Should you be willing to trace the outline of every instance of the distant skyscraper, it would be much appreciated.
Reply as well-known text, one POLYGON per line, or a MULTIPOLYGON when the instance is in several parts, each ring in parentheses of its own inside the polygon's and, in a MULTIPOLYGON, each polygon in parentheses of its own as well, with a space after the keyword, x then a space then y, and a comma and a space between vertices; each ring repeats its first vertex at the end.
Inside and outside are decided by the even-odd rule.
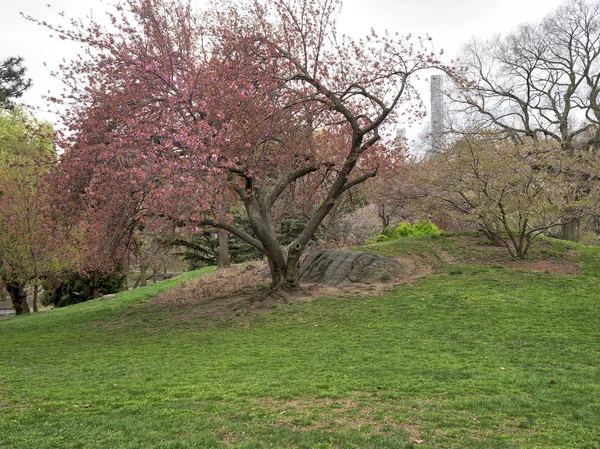
POLYGON ((402 127, 397 127, 396 130, 396 139, 408 140, 407 139, 407 135, 406 128, 402 127))
POLYGON ((443 75, 433 75, 431 78, 431 144, 430 153, 434 153, 443 150, 444 119, 443 84, 443 75))

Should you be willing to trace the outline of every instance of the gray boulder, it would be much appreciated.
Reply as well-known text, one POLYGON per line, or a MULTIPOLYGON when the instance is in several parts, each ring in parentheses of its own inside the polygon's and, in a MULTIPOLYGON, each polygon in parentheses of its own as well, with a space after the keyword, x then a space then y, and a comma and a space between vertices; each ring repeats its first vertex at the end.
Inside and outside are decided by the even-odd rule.
POLYGON ((363 252, 344 250, 317 250, 308 254, 300 268, 300 282, 310 284, 322 284, 330 286, 344 286, 356 283, 370 284, 376 282, 388 281, 407 272, 413 271, 414 267, 406 266, 406 261, 401 261, 385 257, 363 252))

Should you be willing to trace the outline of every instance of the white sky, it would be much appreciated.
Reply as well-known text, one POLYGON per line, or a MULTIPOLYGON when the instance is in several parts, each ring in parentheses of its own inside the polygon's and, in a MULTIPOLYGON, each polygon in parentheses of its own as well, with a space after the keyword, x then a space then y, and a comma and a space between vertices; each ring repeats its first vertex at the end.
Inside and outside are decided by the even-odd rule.
MULTIPOLYGON (((455 56, 462 45, 473 37, 490 37, 498 33, 508 33, 521 23, 538 21, 563 2, 559 0, 345 0, 338 24, 339 30, 354 37, 360 37, 368 33, 369 29, 398 31, 402 34, 412 33, 419 36, 428 33, 432 37, 436 50, 444 49, 448 60, 455 56)), ((57 68, 63 58, 72 59, 77 53, 77 47, 73 44, 49 37, 50 31, 24 19, 19 13, 30 15, 42 20, 58 23, 57 11, 65 11, 72 18, 82 18, 91 13, 99 19, 111 0, 0 0, 0 60, 17 55, 24 57, 29 77, 33 78, 33 86, 23 97, 24 102, 47 111, 35 113, 38 117, 57 123, 56 115, 50 111, 41 97, 49 93, 56 96, 60 95, 61 83, 50 76, 49 70, 57 68), (49 2, 53 7, 47 8, 49 2)))

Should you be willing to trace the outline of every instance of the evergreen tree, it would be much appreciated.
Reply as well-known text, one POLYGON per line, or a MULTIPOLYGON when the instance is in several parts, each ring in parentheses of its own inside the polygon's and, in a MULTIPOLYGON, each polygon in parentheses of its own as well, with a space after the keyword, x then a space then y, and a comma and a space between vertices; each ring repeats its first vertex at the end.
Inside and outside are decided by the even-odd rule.
POLYGON ((4 60, 0 65, 0 108, 11 109, 15 106, 11 100, 21 97, 24 92, 32 85, 31 79, 25 77, 26 69, 23 65, 23 58, 16 56, 18 57, 10 57, 4 60))

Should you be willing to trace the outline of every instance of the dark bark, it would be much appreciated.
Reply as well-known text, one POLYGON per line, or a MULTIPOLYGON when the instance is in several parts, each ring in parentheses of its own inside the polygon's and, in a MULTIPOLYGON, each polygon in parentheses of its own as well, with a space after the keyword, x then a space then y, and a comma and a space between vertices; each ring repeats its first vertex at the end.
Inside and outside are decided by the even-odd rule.
POLYGON ((288 255, 285 259, 285 263, 282 265, 275 263, 270 263, 271 275, 272 280, 271 287, 274 290, 282 290, 288 292, 296 290, 299 286, 299 259, 302 252, 297 250, 292 253, 291 250, 288 250, 288 255))
POLYGON ((15 313, 18 315, 26 314, 30 313, 30 309, 27 300, 27 296, 25 290, 25 284, 13 281, 8 281, 4 280, 5 287, 11 299, 15 313))
POLYGON ((562 239, 576 242, 579 241, 579 224, 580 222, 577 218, 571 221, 562 225, 561 229, 562 233, 562 239))
POLYGON ((39 286, 36 282, 34 285, 33 296, 33 312, 38 312, 38 298, 39 286))
POLYGON ((143 287, 147 285, 147 274, 146 276, 147 266, 144 264, 140 264, 140 268, 139 285, 141 287, 143 287))
MULTIPOLYGON (((228 234, 226 230, 222 229, 218 229, 218 268, 224 268, 230 266, 230 261, 228 243, 228 234)), ((219 206, 219 222, 226 222, 226 212, 223 206, 219 206)))
POLYGON ((218 232, 218 268, 224 268, 229 266, 230 262, 228 244, 228 232, 222 229, 219 229, 218 232))
POLYGON ((99 288, 98 273, 96 272, 94 272, 92 278, 93 288, 92 299, 95 299, 99 297, 100 296, 99 292, 99 288))

